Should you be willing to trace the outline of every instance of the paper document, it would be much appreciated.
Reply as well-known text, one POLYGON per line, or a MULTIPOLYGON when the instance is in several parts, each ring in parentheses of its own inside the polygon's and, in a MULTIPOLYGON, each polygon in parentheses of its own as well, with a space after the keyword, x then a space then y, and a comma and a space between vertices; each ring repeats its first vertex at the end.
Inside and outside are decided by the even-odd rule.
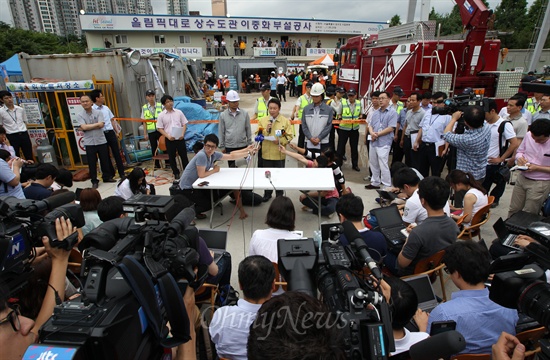
POLYGON ((264 140, 273 141, 277 138, 274 136, 266 136, 265 135, 264 140))
POLYGON ((183 135, 183 128, 181 127, 172 127, 171 129, 171 133, 170 135, 177 139, 181 138, 183 135))
POLYGON ((413 135, 411 132, 410 136, 411 140, 411 146, 415 146, 414 145, 416 142, 418 135, 418 133, 414 133, 413 135))
POLYGON ((435 143, 435 155, 439 157, 442 157, 445 146, 445 142, 444 140, 440 140, 435 143))

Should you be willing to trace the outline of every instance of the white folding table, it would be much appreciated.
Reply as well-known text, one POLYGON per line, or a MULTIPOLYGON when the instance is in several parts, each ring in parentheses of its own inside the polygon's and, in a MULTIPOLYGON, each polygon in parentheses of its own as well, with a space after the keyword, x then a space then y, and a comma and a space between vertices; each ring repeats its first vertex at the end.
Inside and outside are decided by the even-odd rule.
MULTIPOLYGON (((303 190, 326 191, 334 190, 335 186, 332 169, 327 168, 221 168, 219 172, 204 178, 197 179, 193 184, 193 189, 210 190, 212 207, 210 217, 210 228, 212 228, 213 216, 215 207, 222 201, 224 197, 222 197, 215 202, 213 191, 221 189, 230 190, 303 190), (269 180, 265 175, 268 170, 271 174, 271 184, 269 180), (199 186, 197 185, 205 181, 209 183, 205 186, 199 186)), ((321 198, 319 195, 318 199, 319 203, 318 210, 319 228, 321 221, 321 198)))

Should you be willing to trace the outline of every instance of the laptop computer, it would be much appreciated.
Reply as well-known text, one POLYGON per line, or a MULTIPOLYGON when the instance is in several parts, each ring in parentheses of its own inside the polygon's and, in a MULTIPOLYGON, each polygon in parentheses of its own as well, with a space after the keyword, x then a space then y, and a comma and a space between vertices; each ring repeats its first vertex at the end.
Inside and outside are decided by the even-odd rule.
POLYGON ((376 191, 379 195, 382 198, 391 202, 392 201, 397 198, 397 195, 395 193, 377 189, 376 191))
POLYGON ((438 305, 438 300, 436 295, 433 289, 429 276, 425 274, 415 276, 402 279, 411 285, 415 291, 417 295, 418 299, 418 306, 420 309, 429 313, 438 305))
POLYGON ((508 218, 505 222, 506 227, 511 233, 515 233, 520 234, 529 235, 528 228, 533 222, 540 221, 544 218, 536 214, 520 211, 508 218))
POLYGON ((522 249, 517 245, 513 244, 518 235, 511 234, 502 218, 500 218, 494 223, 493 228, 499 240, 502 245, 510 248, 516 250, 522 249))
POLYGON ((370 211, 370 213, 376 217, 380 231, 386 238, 391 248, 403 246, 406 238, 401 231, 401 230, 406 228, 403 223, 402 218, 396 206, 391 206, 387 207, 379 208, 370 211))
POLYGON ((227 231, 221 230, 203 229, 199 229, 199 236, 202 237, 209 249, 214 252, 214 260, 216 264, 226 250, 227 246, 227 231))

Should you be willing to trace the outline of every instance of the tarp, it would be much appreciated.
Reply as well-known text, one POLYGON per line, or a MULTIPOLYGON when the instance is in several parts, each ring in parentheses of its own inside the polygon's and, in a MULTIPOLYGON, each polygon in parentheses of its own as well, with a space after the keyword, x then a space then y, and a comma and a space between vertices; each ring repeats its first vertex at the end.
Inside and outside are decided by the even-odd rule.
POLYGON ((189 121, 185 135, 185 140, 188 152, 192 152, 193 145, 198 141, 202 141, 207 134, 218 134, 218 123, 193 123, 193 120, 219 120, 219 111, 214 109, 206 110, 200 105, 190 102, 185 102, 185 100, 181 98, 175 98, 174 108, 181 110, 189 121))
POLYGON ((336 66, 338 62, 334 62, 333 57, 335 55, 331 54, 327 54, 323 56, 310 63, 310 65, 319 65, 336 66))
POLYGON ((14 54, 12 57, 1 63, 0 62, 0 66, 4 67, 6 69, 8 76, 14 76, 18 75, 22 76, 21 66, 20 65, 18 57, 18 54, 14 54))

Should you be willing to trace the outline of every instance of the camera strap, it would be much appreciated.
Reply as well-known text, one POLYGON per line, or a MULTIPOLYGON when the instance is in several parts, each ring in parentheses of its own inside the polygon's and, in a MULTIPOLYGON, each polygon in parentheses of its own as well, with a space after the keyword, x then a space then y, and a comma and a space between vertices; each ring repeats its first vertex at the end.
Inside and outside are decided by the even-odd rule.
POLYGON ((129 256, 125 256, 120 263, 116 265, 131 288, 134 295, 142 307, 149 323, 155 335, 163 347, 173 347, 186 342, 190 340, 189 331, 189 320, 183 302, 183 298, 172 276, 168 273, 161 276, 158 280, 159 295, 162 301, 160 303, 164 305, 172 330, 173 338, 168 338, 168 330, 163 322, 163 316, 157 298, 157 293, 150 274, 145 269, 135 258, 129 256))
POLYGON ((512 125, 511 121, 503 121, 499 126, 498 130, 499 138, 499 156, 501 156, 507 151, 508 147, 508 142, 505 138, 504 140, 504 145, 502 139, 506 124, 509 123, 511 127, 512 125))

